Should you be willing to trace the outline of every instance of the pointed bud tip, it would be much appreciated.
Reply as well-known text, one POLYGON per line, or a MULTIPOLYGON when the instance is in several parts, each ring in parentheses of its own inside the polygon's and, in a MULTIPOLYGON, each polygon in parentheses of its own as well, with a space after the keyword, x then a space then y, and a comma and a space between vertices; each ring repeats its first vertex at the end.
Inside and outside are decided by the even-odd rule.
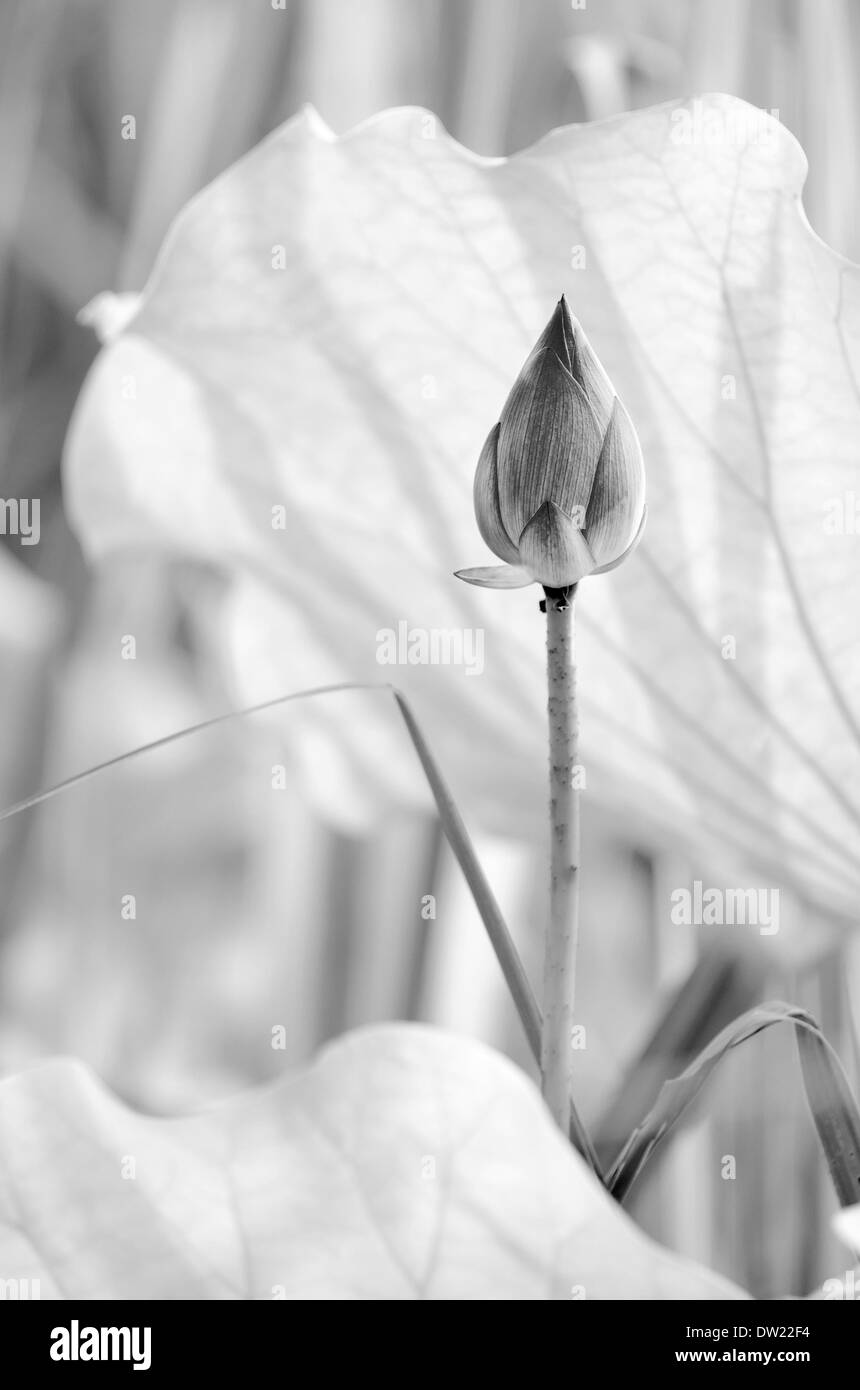
POLYGON ((576 321, 572 318, 564 293, 555 306, 552 314, 535 346, 534 351, 539 352, 544 348, 553 351, 569 372, 572 368, 576 336, 576 321))
POLYGON ((571 309, 570 305, 566 298, 566 294, 562 294, 556 306, 555 314, 559 316, 570 334, 572 339, 578 334, 582 332, 582 328, 578 319, 571 309))

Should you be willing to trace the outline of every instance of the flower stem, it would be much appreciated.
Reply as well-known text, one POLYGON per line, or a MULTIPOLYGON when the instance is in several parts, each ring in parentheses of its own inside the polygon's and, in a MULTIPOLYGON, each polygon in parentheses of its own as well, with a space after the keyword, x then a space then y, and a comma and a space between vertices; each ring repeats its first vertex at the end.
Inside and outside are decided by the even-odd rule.
POLYGON ((555 1120, 567 1135, 571 1126, 573 1063, 572 1033, 575 995, 575 969, 578 932, 578 887, 580 846, 579 797, 575 779, 578 745, 573 606, 573 592, 546 590, 550 792, 550 911, 545 956, 541 1070, 543 1095, 555 1120))

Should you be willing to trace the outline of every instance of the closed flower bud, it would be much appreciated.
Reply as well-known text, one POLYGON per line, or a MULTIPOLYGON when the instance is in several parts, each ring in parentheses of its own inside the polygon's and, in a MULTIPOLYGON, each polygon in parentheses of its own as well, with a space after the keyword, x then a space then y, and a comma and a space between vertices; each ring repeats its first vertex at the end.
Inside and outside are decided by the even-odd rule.
POLYGON ((551 319, 526 362, 481 453, 474 482, 474 502, 479 531, 487 544, 505 565, 458 571, 459 578, 488 587, 520 587, 535 581, 554 590, 565 590, 586 576, 614 568, 631 552, 643 531, 645 482, 641 449, 633 425, 582 330, 562 296, 551 319))

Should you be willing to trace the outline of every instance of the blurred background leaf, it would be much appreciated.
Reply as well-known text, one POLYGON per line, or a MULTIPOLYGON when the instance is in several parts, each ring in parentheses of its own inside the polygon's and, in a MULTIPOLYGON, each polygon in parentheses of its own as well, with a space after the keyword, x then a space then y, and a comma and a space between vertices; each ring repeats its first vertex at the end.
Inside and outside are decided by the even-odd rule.
MULTIPOLYGON (((397 666, 467 810, 501 833, 534 833, 545 802, 542 633, 534 588, 499 597, 452 584, 450 571, 481 553, 470 503, 474 459, 558 291, 565 290, 638 427, 647 461, 649 525, 636 557, 609 578, 584 585, 578 603, 584 758, 591 794, 691 845, 741 857, 748 868, 851 915, 860 885, 860 662, 850 640, 860 589, 854 530, 828 530, 828 508, 851 509, 860 368, 860 276, 820 245, 797 214, 803 155, 781 127, 731 99, 701 100, 558 133, 506 164, 475 160, 449 141, 432 116, 412 110, 381 117, 338 143, 311 113, 281 128, 183 212, 131 325, 95 366, 69 436, 68 510, 95 561, 141 547, 221 567, 230 586, 218 645, 237 704, 256 703, 288 690, 381 676, 379 634, 412 628, 482 636, 484 662, 397 666)), ((371 786, 407 799, 416 782, 389 709, 355 700, 361 736, 348 737, 340 708, 328 702, 291 721, 300 761, 307 718, 326 737, 336 775, 327 784, 309 739, 306 783, 336 814, 371 786)))

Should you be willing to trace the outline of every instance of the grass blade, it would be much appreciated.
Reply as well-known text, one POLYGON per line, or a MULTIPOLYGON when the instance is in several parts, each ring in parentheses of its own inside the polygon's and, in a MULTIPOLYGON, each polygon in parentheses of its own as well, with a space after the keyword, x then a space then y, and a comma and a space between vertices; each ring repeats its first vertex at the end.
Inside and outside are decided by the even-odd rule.
POLYGON ((811 1113, 840 1203, 847 1206, 860 1200, 860 1112, 838 1057, 811 1016, 801 1009, 775 1000, 750 1009, 717 1034, 680 1076, 665 1083, 649 1113, 630 1137, 605 1178, 611 1193, 621 1202, 655 1149, 692 1104, 705 1082, 727 1052, 774 1024, 790 1022, 796 1029, 803 1080, 811 1113))
POLYGON ((392 688, 393 695, 423 769, 435 801, 445 835, 468 884, 509 989, 514 1000, 533 1055, 540 1060, 541 1021, 540 1010, 518 954, 490 885, 481 866, 462 818, 451 793, 407 702, 400 692, 392 688))
MULTIPOLYGON (((466 879, 513 998, 534 1056, 540 1062, 542 1021, 541 1012, 503 917, 478 859, 462 818, 423 735, 404 697, 392 687, 393 693, 434 797, 446 837, 466 879)), ((569 1134, 572 1143, 588 1162, 597 1176, 602 1177, 598 1159, 571 1096, 569 1134)))
POLYGON ((846 1075, 836 1054, 817 1029, 796 1026, 796 1035, 801 1068, 809 1104, 833 1184, 841 1206, 850 1206, 860 1201, 860 1115, 846 1075))
POLYGON ((466 879, 513 998, 534 1056, 539 1062, 542 1019, 539 1007, 506 924, 473 847, 465 825, 426 741, 404 696, 391 685, 345 683, 291 693, 253 706, 219 715, 150 742, 83 771, 46 790, 26 798, 0 812, 0 822, 47 801, 64 791, 114 767, 208 729, 298 700, 360 690, 381 690, 393 696, 430 785, 445 834, 466 879))
MULTIPOLYGON (((405 697, 391 684, 341 683, 287 694, 252 706, 218 715, 135 748, 70 777, 52 787, 28 797, 0 811, 0 822, 52 799, 63 792, 117 766, 178 742, 199 732, 300 700, 362 690, 382 691, 393 696, 425 774, 435 801, 444 833, 466 879, 511 994, 535 1060, 539 1063, 542 1025, 541 1011, 513 941, 455 802, 405 697)), ((600 1178, 601 1172, 596 1155, 571 1098, 570 1140, 600 1178)))
POLYGON ((750 1008, 759 995, 758 983, 748 962, 726 955, 709 952, 700 957, 669 1000, 636 1058, 629 1066, 619 1088, 608 1105, 594 1133, 595 1149, 607 1168, 640 1119, 654 1103, 666 1078, 689 1065, 713 1036, 743 1011, 750 1008))

